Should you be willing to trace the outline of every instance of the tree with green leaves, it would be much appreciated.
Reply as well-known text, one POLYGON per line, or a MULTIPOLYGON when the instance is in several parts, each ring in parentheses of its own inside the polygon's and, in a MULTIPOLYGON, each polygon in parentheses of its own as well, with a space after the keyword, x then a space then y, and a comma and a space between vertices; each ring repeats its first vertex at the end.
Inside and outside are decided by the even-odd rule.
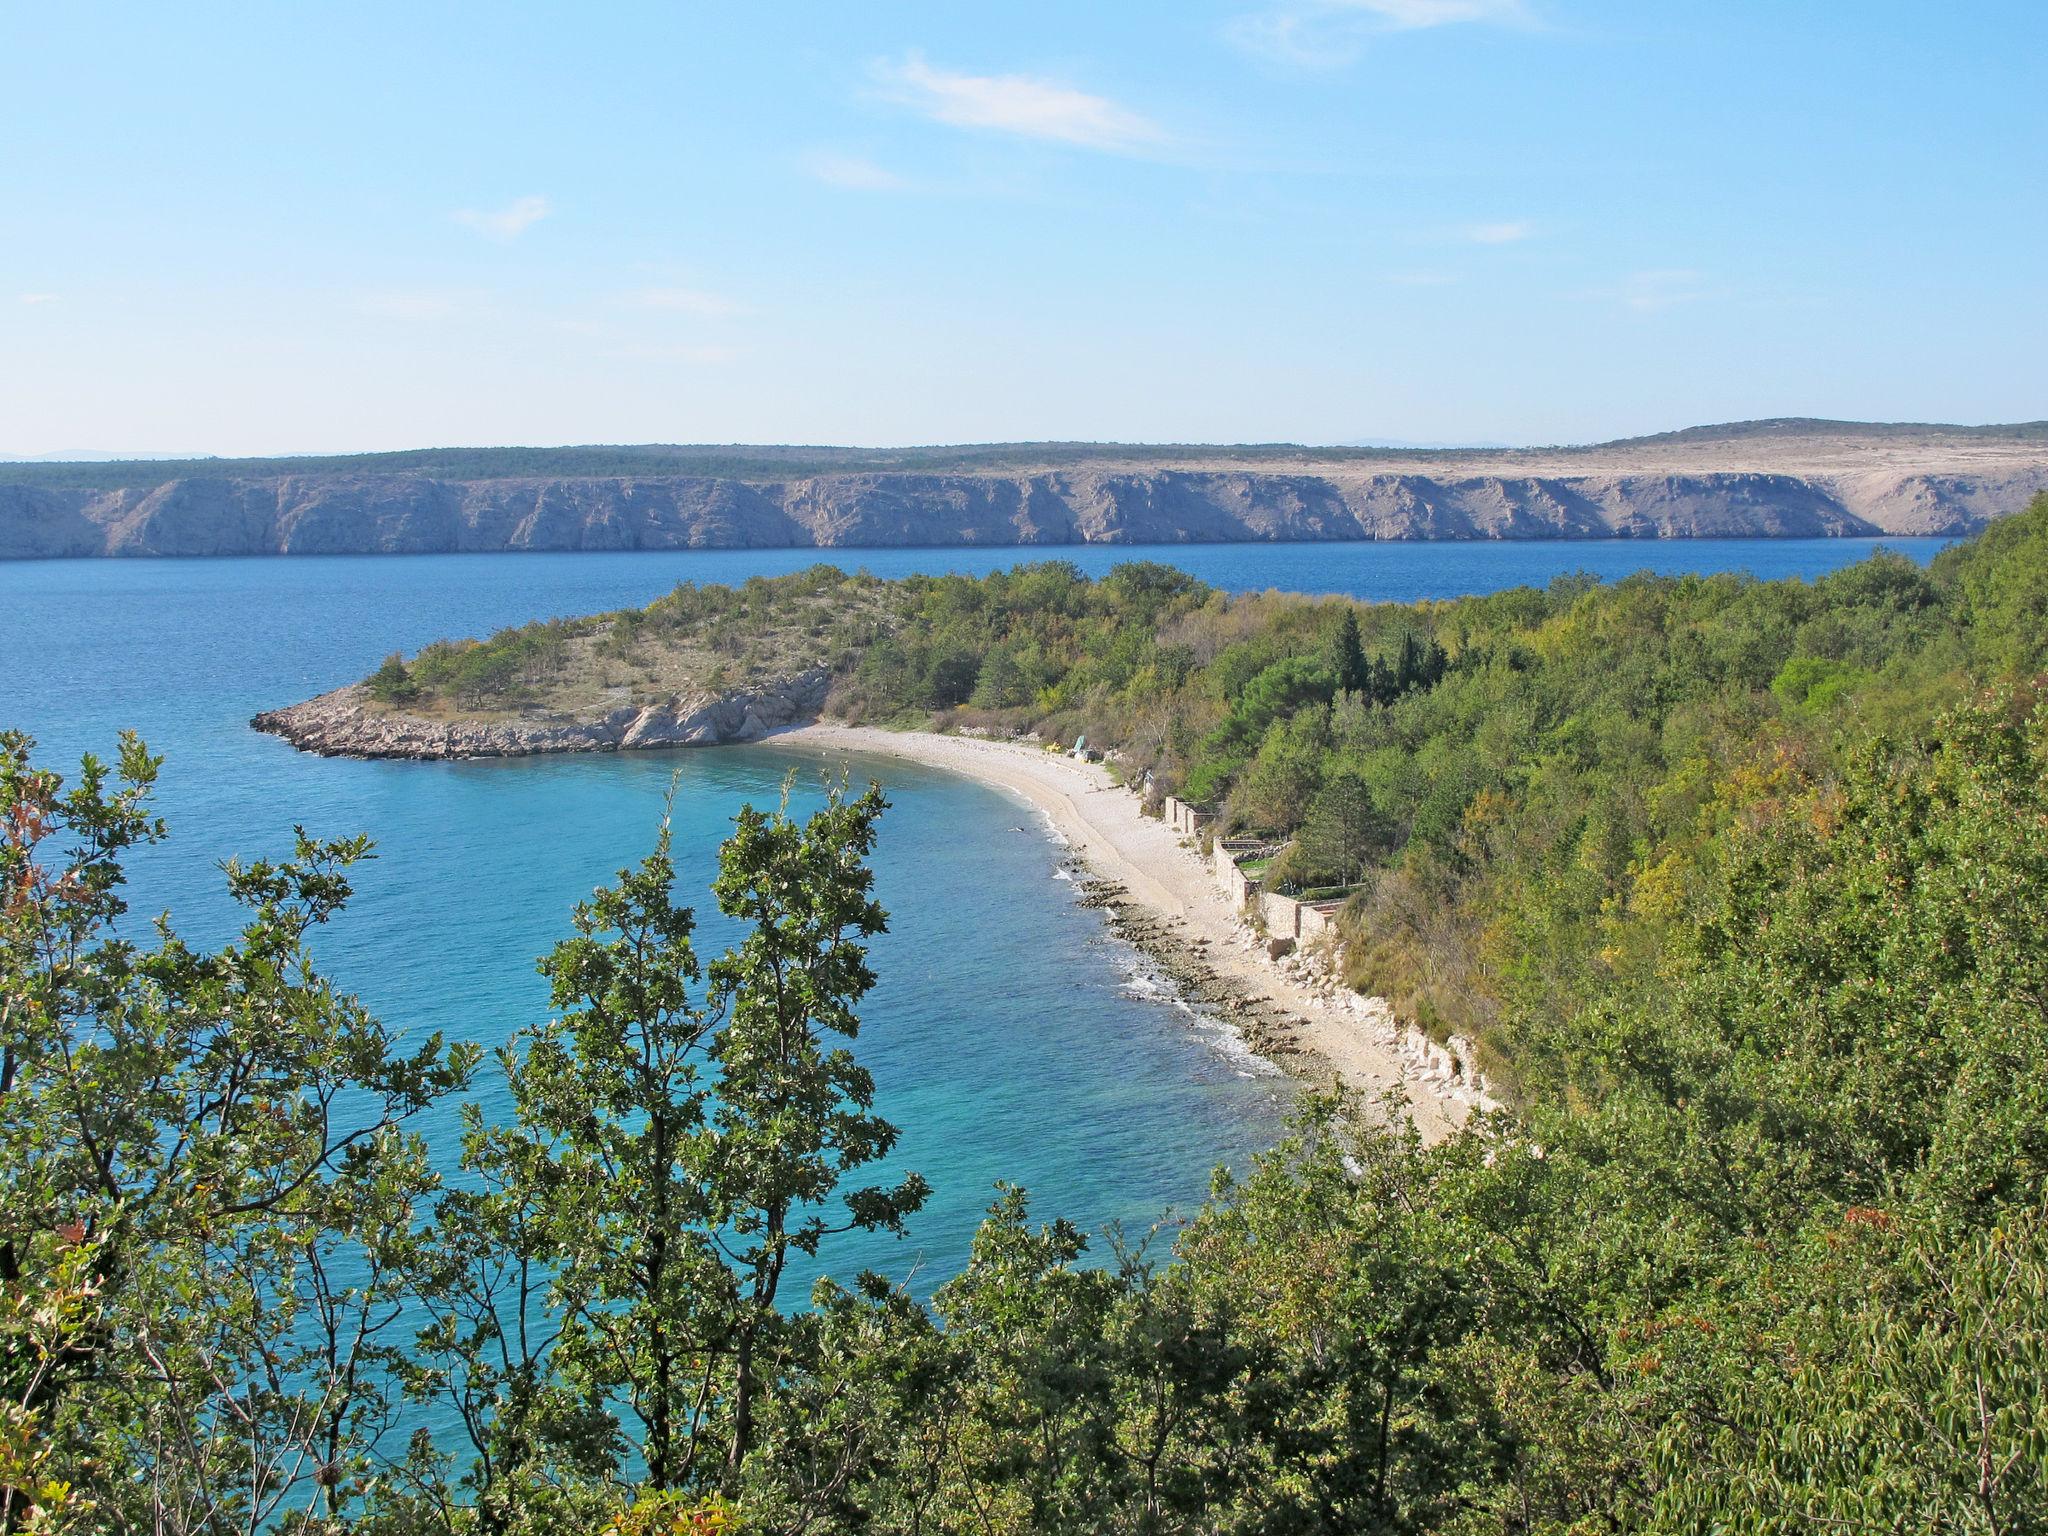
POLYGON ((393 652, 364 683, 372 696, 380 702, 397 704, 408 702, 417 697, 418 691, 401 653, 393 652))
POLYGON ((823 1207, 849 1173, 890 1155, 900 1132, 873 1112, 873 1078, 836 1039, 852 1042, 860 1028, 856 1006, 876 982, 862 941, 885 930, 886 914, 871 896, 873 880, 868 864, 885 799, 874 784, 850 801, 840 787, 802 825, 783 813, 742 808, 712 888, 722 912, 752 925, 746 938, 711 967, 714 1001, 728 1015, 713 1048, 720 1084, 712 1125, 711 1186, 739 1286, 733 1324, 728 1467, 737 1468, 751 1450, 758 1399, 774 1379, 784 1319, 779 1309, 784 1271, 792 1253, 815 1258, 826 1237, 852 1230, 897 1232, 930 1192, 921 1175, 908 1174, 892 1187, 868 1186, 841 1193, 843 1211, 828 1216, 823 1207))
POLYGON ((30 740, 12 732, 0 736, 0 1315, 35 1325, 0 1352, 1 1435, 41 1447, 33 1483, 19 1479, 20 1456, 0 1457, 0 1530, 71 1520, 96 1531, 218 1532, 334 1522, 360 1498, 397 1405, 389 1354, 416 1225, 437 1183, 410 1120, 467 1081, 476 1052, 430 1037, 411 1050, 315 971, 308 933, 343 910, 367 842, 298 840, 289 860, 226 864, 228 888, 249 913, 238 940, 212 953, 188 947, 161 918, 147 944, 124 931, 124 857, 166 835, 146 804, 160 765, 133 736, 123 738, 117 770, 88 755, 73 786, 32 762, 30 740))
POLYGON ((885 800, 875 786, 853 799, 839 786, 808 819, 744 808, 722 851, 713 891, 723 913, 748 925, 745 938, 705 969, 695 953, 693 911, 678 904, 666 822, 653 853, 575 910, 575 933, 542 961, 558 1015, 500 1053, 514 1099, 512 1123, 494 1128, 470 1117, 464 1163, 485 1185, 442 1202, 440 1244, 474 1252, 505 1280, 494 1298, 468 1284, 469 1266, 441 1282, 442 1319, 424 1340, 441 1358, 421 1387, 460 1395, 478 1459, 467 1480, 486 1506, 535 1498, 565 1470, 617 1481, 639 1460, 652 1488, 683 1491, 731 1483, 753 1450, 763 1403, 799 1370, 803 1331, 787 1317, 783 1278, 792 1256, 815 1257, 830 1237, 853 1230, 899 1232, 927 1191, 914 1173, 892 1185, 841 1189, 846 1177, 892 1151, 897 1128, 873 1113, 873 1081, 842 1043, 858 1036, 858 1003, 875 982, 863 942, 885 928, 867 864, 885 800), (511 1280, 536 1258, 549 1266, 537 1333, 533 1290, 511 1280))
POLYGON ((970 701, 975 708, 999 709, 1017 706, 1025 702, 1029 695, 1029 680, 1018 663, 1013 649, 1006 644, 992 647, 983 660, 970 701))
POLYGON ((1426 654, 1422 643, 1413 630, 1403 630, 1392 666, 1394 692, 1398 696, 1424 684, 1426 677, 1426 654))
POLYGON ((1392 846, 1392 828, 1375 803, 1370 784, 1354 768, 1344 767, 1325 780, 1312 798, 1296 839, 1286 856, 1285 878, 1298 887, 1353 884, 1392 846))

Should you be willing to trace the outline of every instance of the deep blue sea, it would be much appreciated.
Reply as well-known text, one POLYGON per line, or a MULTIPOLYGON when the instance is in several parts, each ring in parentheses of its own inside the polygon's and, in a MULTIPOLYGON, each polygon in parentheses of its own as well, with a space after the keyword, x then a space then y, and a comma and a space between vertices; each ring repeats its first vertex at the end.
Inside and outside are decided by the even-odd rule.
MULTIPOLYGON (((354 905, 318 942, 324 968, 396 1027, 496 1044, 543 1015, 547 998, 533 961, 566 932, 571 904, 650 847, 671 775, 678 777, 676 851, 687 889, 702 893, 718 842, 740 804, 773 802, 792 757, 760 748, 435 765, 320 759, 248 729, 249 716, 361 677, 389 652, 520 622, 644 603, 681 581, 731 581, 829 561, 886 575, 989 570, 1035 559, 1067 558, 1093 574, 1132 557, 1165 560, 1230 590, 1285 589, 1402 601, 1488 591, 1583 570, 1611 579, 1641 569, 1813 576, 1868 554, 1867 541, 1722 541, 1366 544, 809 551, 0 562, 0 725, 28 729, 53 767, 112 750, 118 730, 132 727, 166 760, 158 799, 173 837, 133 863, 135 910, 171 910, 187 939, 216 944, 232 930, 218 860, 287 852, 294 823, 321 837, 368 833, 379 857, 360 871, 354 905)), ((924 1172, 936 1193, 906 1242, 867 1240, 827 1256, 836 1275, 874 1266, 927 1287, 956 1268, 998 1178, 1028 1186, 1042 1215, 1138 1227, 1200 1199, 1214 1164, 1240 1164, 1274 1136, 1288 1093, 1219 1028, 1175 1006, 1059 875, 1061 856, 1035 815, 996 792, 932 771, 874 758, 853 766, 884 781, 892 798, 875 864, 892 930, 873 947, 880 977, 857 1049, 876 1076, 879 1108, 904 1128, 897 1164, 924 1172)), ((707 951, 732 937, 700 902, 707 951)), ((1942 540, 1893 540, 1889 546, 1926 560, 1942 540)), ((478 1088, 486 1109, 504 1094, 487 1076, 478 1088)))

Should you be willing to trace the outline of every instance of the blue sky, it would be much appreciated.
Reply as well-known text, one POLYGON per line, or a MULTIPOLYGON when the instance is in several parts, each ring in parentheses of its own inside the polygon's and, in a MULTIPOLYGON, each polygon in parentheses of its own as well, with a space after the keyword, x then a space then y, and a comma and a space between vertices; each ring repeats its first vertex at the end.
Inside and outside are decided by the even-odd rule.
POLYGON ((0 450, 303 452, 445 444, 677 441, 927 442, 1032 439, 1565 442, 1766 414, 1979 421, 2048 417, 2048 5, 2039 0, 1696 0, 1178 0, 1174 3, 481 4, 0 3, 0 450))

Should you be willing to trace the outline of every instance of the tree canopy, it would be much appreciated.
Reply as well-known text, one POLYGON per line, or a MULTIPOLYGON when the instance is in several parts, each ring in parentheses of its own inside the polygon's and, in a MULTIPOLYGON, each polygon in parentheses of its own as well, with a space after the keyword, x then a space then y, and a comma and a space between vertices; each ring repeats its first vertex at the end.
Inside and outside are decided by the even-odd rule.
POLYGON ((2034 1532, 2048 1514, 2048 676, 2041 675, 2048 502, 1927 571, 1882 557, 1816 583, 1638 579, 1383 611, 1270 597, 1229 602, 1145 568, 1100 584, 1053 565, 990 583, 926 583, 898 661, 984 633, 1050 677, 1015 719, 1087 719, 1164 778, 1211 770, 1227 818, 1297 818, 1304 858, 1363 876, 1348 919, 1354 965, 1485 1024, 1514 1073, 1513 1104, 1426 1148, 1388 1107, 1310 1096, 1281 1142, 1168 1232, 1090 1235, 1001 1187, 961 1267, 927 1306, 872 1273, 782 1295, 782 1262, 852 1227, 895 1231, 924 1197, 922 1180, 861 1181, 896 1139, 852 1051, 881 923, 867 877, 881 797, 838 794, 813 816, 743 812, 710 887, 746 937, 704 965, 665 842, 579 909, 545 961, 555 1013, 496 1058, 515 1090, 510 1123, 467 1118, 460 1178, 427 1162, 415 1122, 486 1068, 473 1046, 399 1040, 312 967, 307 932, 341 915, 362 843, 301 844, 288 862, 227 867, 249 923, 217 953, 117 930, 125 854, 165 835, 147 805, 159 764, 134 740, 66 786, 13 734, 0 751, 0 1529, 61 1531, 1015 1533, 1541 1533, 2034 1532), (1392 695, 1339 688, 1348 611, 1392 695), (428 1403, 452 1408, 453 1434, 406 1433, 428 1403))

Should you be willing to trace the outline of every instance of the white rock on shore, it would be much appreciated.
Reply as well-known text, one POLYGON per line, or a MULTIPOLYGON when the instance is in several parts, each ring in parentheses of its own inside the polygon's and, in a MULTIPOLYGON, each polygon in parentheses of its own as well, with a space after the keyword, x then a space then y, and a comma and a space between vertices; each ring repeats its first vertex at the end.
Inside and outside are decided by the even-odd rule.
POLYGON ((596 718, 548 715, 502 720, 438 720, 376 706, 363 684, 351 685, 286 708, 260 713, 250 721, 256 729, 283 737, 302 750, 324 755, 373 758, 450 759, 667 748, 753 741, 781 728, 815 719, 830 686, 829 669, 817 667, 722 693, 696 691, 648 704, 622 707, 596 718))

